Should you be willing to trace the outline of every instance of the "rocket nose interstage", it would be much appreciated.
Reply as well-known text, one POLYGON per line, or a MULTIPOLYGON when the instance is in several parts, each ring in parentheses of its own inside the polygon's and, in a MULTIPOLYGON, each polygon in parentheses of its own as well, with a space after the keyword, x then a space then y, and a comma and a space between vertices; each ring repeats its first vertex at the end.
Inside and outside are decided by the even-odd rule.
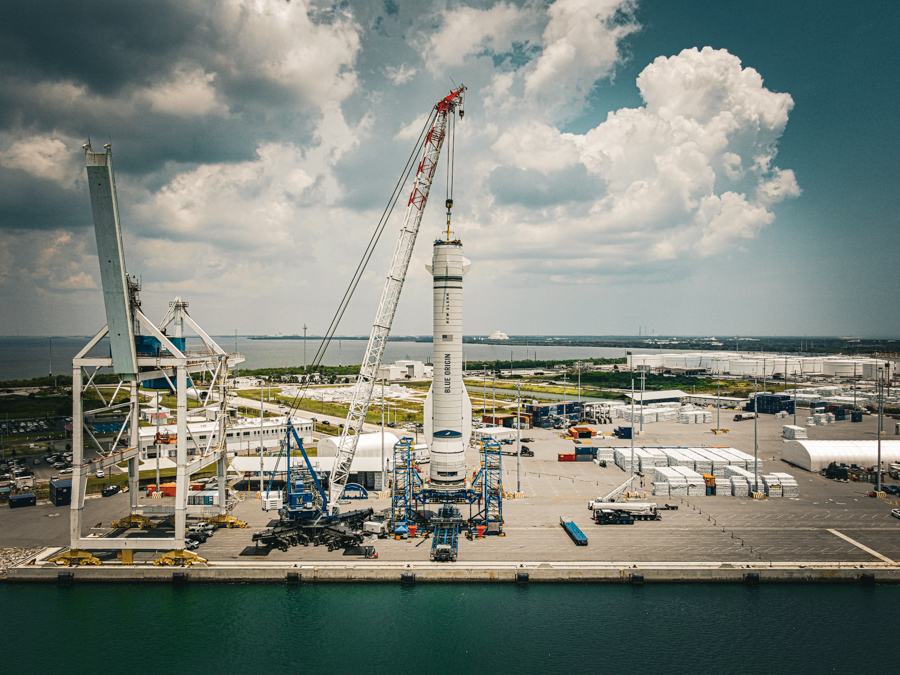
POLYGON ((462 281, 472 264, 462 255, 462 244, 458 241, 437 241, 434 245, 432 264, 427 267, 433 278, 433 354, 434 374, 425 409, 425 432, 428 439, 431 458, 430 471, 432 487, 458 487, 465 483, 466 471, 465 452, 471 436, 471 404, 462 379, 462 281))

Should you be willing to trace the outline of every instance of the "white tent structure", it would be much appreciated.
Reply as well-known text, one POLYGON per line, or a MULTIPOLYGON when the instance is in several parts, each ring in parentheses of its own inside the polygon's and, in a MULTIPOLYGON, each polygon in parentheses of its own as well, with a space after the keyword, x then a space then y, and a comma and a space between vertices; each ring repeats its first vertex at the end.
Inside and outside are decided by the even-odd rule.
MULTIPOLYGON (((355 458, 380 458, 382 450, 382 432, 384 435, 384 455, 386 459, 392 458, 395 444, 400 440, 394 433, 378 431, 377 432, 361 434, 357 444, 355 458)), ((334 437, 322 438, 318 444, 317 454, 319 458, 336 457, 338 446, 341 440, 339 436, 334 437)))
MULTIPOLYGON (((832 462, 843 463, 849 465, 854 464, 861 467, 874 467, 877 463, 877 440, 853 441, 830 441, 800 440, 786 443, 784 447, 783 458, 788 463, 806 470, 815 472, 824 469, 832 462)), ((881 457, 883 466, 900 462, 900 441, 892 440, 881 440, 881 457)))

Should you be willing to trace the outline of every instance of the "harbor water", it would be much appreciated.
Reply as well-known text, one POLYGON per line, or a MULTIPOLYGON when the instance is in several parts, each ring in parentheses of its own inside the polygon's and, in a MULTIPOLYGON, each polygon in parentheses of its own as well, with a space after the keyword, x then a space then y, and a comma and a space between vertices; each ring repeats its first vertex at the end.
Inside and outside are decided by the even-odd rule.
MULTIPOLYGON (((88 337, 0 337, 0 380, 25 379, 45 376, 51 373, 57 375, 72 375, 72 358, 90 341, 88 337)), ((511 354, 514 360, 559 360, 624 357, 626 350, 617 348, 555 346, 540 347, 464 344, 464 362, 483 361, 509 361, 511 354)), ((243 369, 273 368, 304 365, 304 340, 260 340, 243 337, 225 336, 214 338, 225 351, 242 353, 247 358, 238 368, 243 369)), ((330 343, 321 364, 326 366, 361 365, 367 344, 367 339, 335 339, 330 343)), ((433 348, 432 342, 412 342, 391 341, 387 343, 383 363, 392 363, 397 360, 407 359, 430 362, 433 348)), ((306 343, 305 363, 311 363, 321 343, 318 339, 309 338, 306 343)), ((108 341, 102 340, 91 354, 109 354, 108 341)), ((199 339, 188 337, 187 349, 198 349, 202 346, 199 339)))
POLYGON ((665 584, 644 586, 567 584, 518 586, 511 584, 376 585, 366 584, 281 586, 233 585, 21 585, 0 583, 0 601, 9 619, 0 635, 6 673, 60 670, 96 673, 110 668, 205 673, 353 672, 402 674, 440 673, 705 673, 854 673, 887 664, 893 637, 892 623, 882 612, 900 597, 900 588, 823 585, 721 585, 665 584))

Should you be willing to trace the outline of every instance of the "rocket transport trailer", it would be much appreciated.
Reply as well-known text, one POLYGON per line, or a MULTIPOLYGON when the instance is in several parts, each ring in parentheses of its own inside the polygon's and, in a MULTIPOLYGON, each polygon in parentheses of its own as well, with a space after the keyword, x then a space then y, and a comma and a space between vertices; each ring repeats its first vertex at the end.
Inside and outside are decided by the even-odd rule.
POLYGON ((661 516, 659 512, 659 506, 655 503, 627 502, 603 502, 598 500, 589 502, 588 505, 589 510, 595 511, 604 510, 610 510, 628 514, 637 520, 661 520, 661 516))

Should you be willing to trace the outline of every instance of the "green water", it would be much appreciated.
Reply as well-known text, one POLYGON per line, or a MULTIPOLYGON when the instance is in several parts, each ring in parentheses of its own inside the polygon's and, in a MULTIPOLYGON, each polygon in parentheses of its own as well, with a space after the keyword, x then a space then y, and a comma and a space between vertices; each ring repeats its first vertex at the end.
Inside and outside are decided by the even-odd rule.
POLYGON ((74 585, 70 587, 0 584, 0 604, 5 618, 0 644, 5 673, 61 672, 272 673, 501 673, 856 673, 890 664, 895 632, 889 609, 900 599, 900 588, 810 585, 646 585, 451 585, 306 585, 298 587, 251 585, 74 585))

